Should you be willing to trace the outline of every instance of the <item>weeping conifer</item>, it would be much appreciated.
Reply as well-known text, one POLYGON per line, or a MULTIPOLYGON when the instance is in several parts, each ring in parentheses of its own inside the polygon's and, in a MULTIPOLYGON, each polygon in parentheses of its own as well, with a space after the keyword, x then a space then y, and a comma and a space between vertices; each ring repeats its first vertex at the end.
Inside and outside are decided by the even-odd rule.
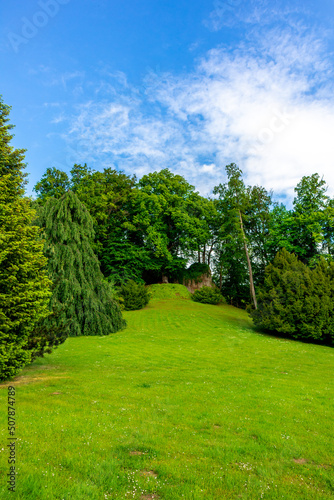
POLYGON ((93 220, 88 211, 73 192, 69 191, 59 199, 52 198, 48 200, 40 216, 39 223, 44 229, 46 242, 45 247, 45 253, 48 258, 48 266, 49 276, 54 283, 54 287, 50 307, 60 311, 57 322, 69 322, 69 336, 88 335, 106 335, 118 331, 126 326, 118 304, 113 298, 111 286, 105 281, 101 272, 99 262, 91 247, 94 237, 93 220))

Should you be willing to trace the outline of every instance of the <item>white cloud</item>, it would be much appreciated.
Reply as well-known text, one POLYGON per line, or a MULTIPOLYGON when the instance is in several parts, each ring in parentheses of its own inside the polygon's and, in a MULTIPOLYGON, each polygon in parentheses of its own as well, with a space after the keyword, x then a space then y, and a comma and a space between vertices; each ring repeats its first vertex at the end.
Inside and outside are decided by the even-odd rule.
POLYGON ((177 76, 166 74, 162 76, 148 75, 145 81, 145 99, 141 98, 138 89, 131 88, 124 77, 124 92, 110 92, 103 102, 90 102, 81 107, 71 126, 70 136, 73 145, 79 140, 77 150, 82 152, 82 161, 95 162, 101 166, 114 164, 128 172, 139 175, 166 167, 182 175, 204 194, 208 194, 215 185, 224 180, 224 166, 234 161, 242 169, 248 183, 263 185, 277 194, 293 196, 293 188, 303 175, 310 175, 316 172, 324 176, 334 194, 334 142, 331 134, 334 129, 334 106, 331 87, 332 75, 322 42, 315 35, 289 29, 284 32, 266 31, 265 42, 257 35, 252 44, 243 44, 232 52, 221 48, 213 49, 198 65, 192 74, 177 76))
POLYGON ((203 165, 201 168, 201 172, 210 174, 214 174, 216 169, 216 168, 215 164, 211 164, 209 165, 203 165))
POLYGON ((286 23, 299 26, 301 17, 306 17, 312 15, 314 18, 314 13, 309 11, 306 7, 304 2, 297 2, 293 5, 286 5, 286 3, 279 0, 213 0, 213 9, 206 20, 204 20, 204 25, 211 31, 218 31, 225 27, 232 28, 243 23, 249 26, 256 24, 263 26, 268 26, 278 22, 286 23))

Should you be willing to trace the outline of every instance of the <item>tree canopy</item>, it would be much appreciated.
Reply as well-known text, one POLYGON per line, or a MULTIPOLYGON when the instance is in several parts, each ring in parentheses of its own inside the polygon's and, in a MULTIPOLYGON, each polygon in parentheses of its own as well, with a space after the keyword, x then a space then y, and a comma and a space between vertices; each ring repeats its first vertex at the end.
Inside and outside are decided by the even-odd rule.
POLYGON ((59 197, 60 191, 55 192, 54 187, 62 178, 61 189, 65 190, 68 185, 87 208, 94 221, 95 240, 92 245, 101 263, 101 270, 106 278, 117 285, 125 284, 130 280, 148 284, 164 281, 183 282, 187 275, 187 268, 196 263, 209 266, 215 283, 230 304, 245 307, 252 302, 256 308, 256 295, 265 279, 265 268, 274 260, 276 253, 282 249, 295 254, 306 266, 314 267, 322 256, 330 262, 334 255, 334 201, 328 196, 326 182, 317 174, 303 177, 295 188, 296 195, 291 208, 273 201, 273 193, 258 185, 246 185, 242 171, 236 164, 232 163, 225 167, 226 177, 214 188, 212 197, 201 196, 184 177, 174 174, 168 169, 149 173, 138 180, 119 171, 108 168, 100 172, 93 171, 86 165, 74 165, 68 177, 50 169, 44 176, 47 188, 44 193, 37 189, 39 203, 44 204, 49 196, 59 197))

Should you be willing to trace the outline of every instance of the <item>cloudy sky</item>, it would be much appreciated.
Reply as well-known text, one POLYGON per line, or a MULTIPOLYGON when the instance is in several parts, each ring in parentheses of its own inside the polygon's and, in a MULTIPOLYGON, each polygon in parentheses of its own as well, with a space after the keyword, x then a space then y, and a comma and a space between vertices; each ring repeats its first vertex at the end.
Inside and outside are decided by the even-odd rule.
POLYGON ((276 198, 291 202, 294 187, 302 176, 317 172, 327 180, 330 195, 334 195, 334 102, 333 98, 334 4, 332 0, 286 1, 282 0, 130 0, 17 0, 13 2, 0 1, 0 92, 5 103, 12 106, 11 119, 16 126, 14 143, 16 147, 26 148, 29 177, 28 194, 49 166, 69 171, 74 163, 87 163, 96 170, 111 167, 139 176, 165 167, 182 175, 203 194, 209 194, 214 186, 225 181, 225 165, 234 161, 242 169, 246 183, 262 185, 275 191, 276 198))

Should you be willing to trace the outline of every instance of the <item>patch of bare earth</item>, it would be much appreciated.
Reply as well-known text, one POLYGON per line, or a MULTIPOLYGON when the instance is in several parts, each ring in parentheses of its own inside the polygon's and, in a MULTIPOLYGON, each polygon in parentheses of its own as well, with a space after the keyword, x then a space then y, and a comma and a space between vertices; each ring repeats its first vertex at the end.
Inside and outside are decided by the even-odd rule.
POLYGON ((299 458, 301 459, 293 459, 294 462, 298 464, 306 464, 307 462, 307 460, 303 458, 299 458))
MULTIPOLYGON (((24 385, 36 382, 41 382, 54 381, 62 379, 66 379, 69 377, 65 376, 41 376, 33 377, 29 375, 23 375, 16 377, 13 381, 12 379, 11 384, 16 386, 20 385, 24 385)), ((6 388, 9 384, 8 380, 7 382, 3 383, 0 384, 0 388, 6 388)))
POLYGON ((134 455, 143 455, 143 452, 139 451, 130 451, 129 454, 133 456, 134 455))
POLYGON ((25 371, 29 372, 30 371, 34 371, 49 370, 53 370, 61 368, 59 367, 61 366, 51 365, 47 365, 31 366, 31 365, 25 367, 25 371))
POLYGON ((152 499, 158 500, 160 498, 159 495, 153 494, 149 494, 147 495, 143 495, 141 496, 141 500, 154 500, 152 499))

